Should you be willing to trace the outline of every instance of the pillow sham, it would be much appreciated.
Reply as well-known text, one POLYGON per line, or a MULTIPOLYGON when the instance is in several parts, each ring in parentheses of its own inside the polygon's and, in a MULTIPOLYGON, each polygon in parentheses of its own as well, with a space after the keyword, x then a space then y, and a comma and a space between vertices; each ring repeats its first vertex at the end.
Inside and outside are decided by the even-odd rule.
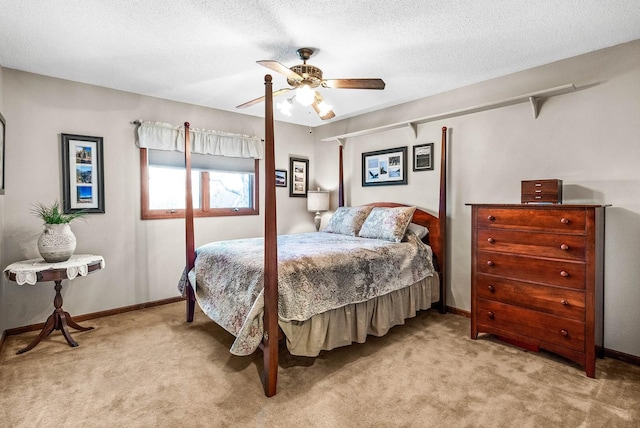
POLYGON ((416 207, 398 207, 388 208, 378 207, 374 208, 366 219, 361 228, 358 236, 368 238, 382 239, 397 242, 401 242, 407 228, 411 220, 416 207))
POLYGON ((339 207, 330 219, 328 224, 323 231, 324 232, 334 233, 353 236, 357 236, 365 220, 374 207, 369 206, 361 206, 357 207, 339 207))
POLYGON ((407 229, 408 230, 410 230, 421 239, 425 238, 429 233, 429 229, 427 227, 414 223, 410 223, 407 229))

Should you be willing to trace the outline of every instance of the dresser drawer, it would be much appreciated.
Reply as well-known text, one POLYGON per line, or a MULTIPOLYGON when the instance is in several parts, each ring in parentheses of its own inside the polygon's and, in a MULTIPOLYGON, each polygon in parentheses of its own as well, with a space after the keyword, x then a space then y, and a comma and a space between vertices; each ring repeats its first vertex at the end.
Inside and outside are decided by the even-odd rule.
POLYGON ((538 209, 531 207, 522 206, 517 208, 507 208, 479 207, 477 210, 477 226, 480 228, 500 228, 539 231, 543 231, 580 234, 584 234, 586 226, 586 213, 584 209, 552 208, 538 209))
POLYGON ((579 321, 539 312, 534 310, 513 306, 498 302, 478 299, 477 306, 477 323, 480 331, 483 327, 490 331, 503 331, 531 338, 537 341, 543 341, 578 351, 584 352, 585 346, 585 324, 579 321))
POLYGON ((482 251, 477 251, 476 266, 477 273, 481 273, 513 279, 577 289, 585 289, 585 264, 581 262, 545 259, 525 256, 482 251))
POLYGON ((478 274, 476 278, 476 289, 477 297, 487 300, 492 300, 514 305, 577 320, 585 320, 585 292, 579 290, 547 286, 505 279, 488 275, 478 274))
POLYGON ((521 194, 521 203, 543 202, 555 204, 558 204, 562 202, 559 198, 559 195, 556 193, 537 193, 533 194, 521 194))
POLYGON ((586 238, 582 235, 551 234, 547 233, 527 232, 500 229, 477 229, 477 248, 482 251, 493 251, 562 259, 567 259, 580 261, 584 261, 585 255, 586 238))

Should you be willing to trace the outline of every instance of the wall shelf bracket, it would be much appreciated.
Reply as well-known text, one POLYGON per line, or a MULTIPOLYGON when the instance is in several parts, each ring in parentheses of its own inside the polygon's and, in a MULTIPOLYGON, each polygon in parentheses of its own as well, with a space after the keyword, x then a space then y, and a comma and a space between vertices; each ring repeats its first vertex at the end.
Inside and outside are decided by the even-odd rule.
POLYGON ((538 116, 540 107, 541 107, 540 98, 532 96, 530 96, 529 99, 533 109, 534 118, 535 120, 538 116))
POLYGON ((418 135, 417 126, 418 128, 418 123, 414 122, 409 122, 408 124, 411 129, 413 130, 414 136, 417 140, 418 135))

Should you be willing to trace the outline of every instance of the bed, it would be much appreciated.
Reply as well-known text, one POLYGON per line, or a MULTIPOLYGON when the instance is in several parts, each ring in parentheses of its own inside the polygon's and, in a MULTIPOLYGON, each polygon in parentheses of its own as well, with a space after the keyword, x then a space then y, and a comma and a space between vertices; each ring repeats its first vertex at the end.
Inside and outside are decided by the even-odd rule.
POLYGON ((317 356, 320 351, 364 341, 367 335, 383 335, 392 327, 421 311, 437 305, 443 314, 446 310, 445 274, 446 200, 446 128, 442 128, 442 146, 439 209, 437 217, 415 207, 396 203, 378 202, 356 207, 344 207, 342 144, 339 149, 339 177, 338 208, 322 232, 277 236, 276 215, 273 107, 271 76, 265 75, 265 237, 216 242, 195 248, 191 186, 190 140, 189 123, 185 123, 186 205, 186 267, 181 284, 186 300, 186 322, 193 321, 196 300, 205 314, 236 337, 230 351, 237 355, 249 355, 259 348, 263 351, 262 380, 266 396, 274 396, 277 388, 278 340, 283 339, 292 355, 317 356))

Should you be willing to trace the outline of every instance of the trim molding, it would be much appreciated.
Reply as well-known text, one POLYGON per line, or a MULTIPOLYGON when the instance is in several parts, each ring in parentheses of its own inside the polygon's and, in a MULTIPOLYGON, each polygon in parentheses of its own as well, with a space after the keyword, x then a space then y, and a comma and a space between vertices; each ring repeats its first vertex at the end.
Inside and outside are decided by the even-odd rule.
MULTIPOLYGON (((73 316, 74 321, 81 322, 88 320, 134 311, 151 307, 183 301, 183 297, 180 296, 149 302, 101 311, 77 316, 73 316)), ((44 322, 36 324, 20 327, 8 329, 2 332, 0 339, 0 352, 5 341, 6 336, 22 334, 27 332, 43 330, 44 322)))
MULTIPOLYGON (((72 317, 79 322, 133 311, 161 305, 184 301, 182 296, 175 297, 117 308, 72 317)), ((44 326, 44 323, 40 323, 31 325, 9 329, 2 332, 0 336, 0 352, 2 349, 7 336, 20 334, 28 332, 41 330, 44 326)), ((636 356, 617 351, 604 348, 605 357, 614 359, 628 363, 633 365, 640 366, 640 356, 636 356)), ((465 317, 470 319, 470 312, 468 311, 449 306, 446 306, 447 312, 465 317)))
POLYGON ((640 366, 640 356, 636 356, 617 351, 604 348, 605 357, 607 357, 625 362, 633 365, 640 366))
POLYGON ((447 312, 454 313, 452 314, 463 316, 467 318, 470 318, 470 311, 468 311, 449 306, 446 307, 447 312))

